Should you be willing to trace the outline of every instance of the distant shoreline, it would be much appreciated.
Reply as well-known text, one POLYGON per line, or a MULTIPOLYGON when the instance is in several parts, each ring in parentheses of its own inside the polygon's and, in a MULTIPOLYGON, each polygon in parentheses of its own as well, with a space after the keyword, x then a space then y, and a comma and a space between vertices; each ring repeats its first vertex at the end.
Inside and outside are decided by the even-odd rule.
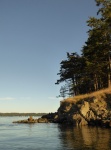
POLYGON ((18 116, 42 116, 48 114, 46 113, 0 113, 0 117, 5 117, 18 116))

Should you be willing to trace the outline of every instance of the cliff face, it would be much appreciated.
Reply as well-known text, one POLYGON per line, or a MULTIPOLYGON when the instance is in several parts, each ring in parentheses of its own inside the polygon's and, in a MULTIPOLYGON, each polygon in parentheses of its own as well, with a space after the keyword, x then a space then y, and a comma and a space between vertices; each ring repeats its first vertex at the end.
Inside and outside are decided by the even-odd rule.
POLYGON ((45 115, 38 119, 28 118, 28 120, 24 120, 13 122, 16 123, 48 123, 52 122, 55 123, 72 124, 77 126, 90 125, 103 126, 107 127, 111 127, 111 89, 106 89, 104 90, 103 90, 89 94, 77 96, 70 98, 67 99, 61 102, 60 106, 57 112, 55 113, 50 113, 46 115, 45 115))
POLYGON ((99 94, 94 94, 90 96, 86 96, 84 99, 84 96, 77 100, 68 100, 62 101, 60 106, 58 110, 58 122, 63 123, 67 123, 77 125, 98 125, 107 126, 111 126, 111 94, 108 92, 104 92, 99 94))

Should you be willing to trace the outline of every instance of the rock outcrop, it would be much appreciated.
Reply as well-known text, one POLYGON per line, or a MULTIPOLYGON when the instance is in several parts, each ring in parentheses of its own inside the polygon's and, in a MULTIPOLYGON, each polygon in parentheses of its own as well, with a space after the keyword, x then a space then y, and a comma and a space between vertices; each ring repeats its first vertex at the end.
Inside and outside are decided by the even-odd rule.
POLYGON ((73 102, 73 101, 63 101, 62 100, 61 105, 58 110, 58 119, 60 123, 66 123, 76 125, 95 125, 102 126, 111 127, 111 94, 106 94, 103 96, 101 96, 97 98, 96 96, 86 98, 82 98, 78 100, 73 102))
POLYGON ((47 118, 49 122, 59 123, 66 124, 70 124, 78 126, 89 125, 98 126, 111 127, 111 89, 99 91, 88 95, 84 95, 79 97, 76 97, 71 100, 72 99, 67 99, 61 102, 60 106, 57 112, 58 113, 50 113, 46 115, 45 115, 41 118, 47 118))
POLYGON ((88 125, 101 126, 107 127, 111 127, 111 89, 107 89, 109 90, 105 90, 93 93, 89 95, 84 95, 79 97, 75 97, 71 99, 67 99, 61 102, 60 106, 57 112, 53 113, 48 113, 50 114, 45 115, 38 119, 34 119, 30 117, 28 120, 24 120, 13 122, 16 123, 55 123, 70 124, 78 126, 88 125))
POLYGON ((42 118, 34 119, 31 115, 28 119, 24 120, 15 121, 12 123, 48 123, 48 119, 46 118, 42 118))

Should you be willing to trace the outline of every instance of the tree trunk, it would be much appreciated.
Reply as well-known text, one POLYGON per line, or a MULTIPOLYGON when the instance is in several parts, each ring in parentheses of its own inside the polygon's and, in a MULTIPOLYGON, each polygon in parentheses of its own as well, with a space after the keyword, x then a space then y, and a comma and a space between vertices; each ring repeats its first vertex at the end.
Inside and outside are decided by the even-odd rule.
POLYGON ((73 96, 77 95, 76 94, 76 91, 74 87, 75 87, 75 77, 73 75, 72 79, 73 87, 73 96))
POLYGON ((98 89, 98 81, 97 76, 98 75, 94 74, 94 88, 96 92, 98 89))
POLYGON ((108 72, 108 87, 111 87, 111 59, 109 54, 109 59, 108 72))

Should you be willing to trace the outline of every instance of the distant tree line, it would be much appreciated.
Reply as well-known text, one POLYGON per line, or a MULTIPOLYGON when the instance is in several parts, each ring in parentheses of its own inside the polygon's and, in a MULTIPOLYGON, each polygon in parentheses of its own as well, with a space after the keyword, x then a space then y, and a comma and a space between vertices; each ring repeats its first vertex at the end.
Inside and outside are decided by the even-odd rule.
POLYGON ((96 4, 99 8, 97 14, 99 16, 98 18, 92 17, 91 16, 87 22, 87 24, 90 28, 88 32, 88 38, 81 50, 81 55, 79 55, 75 52, 71 54, 67 52, 67 58, 66 60, 62 60, 60 64, 60 70, 58 74, 59 75, 59 79, 57 80, 56 84, 60 84, 61 82, 65 82, 65 85, 61 87, 60 92, 60 96, 64 98, 65 98, 66 94, 68 96, 83 94, 88 93, 99 90, 104 88, 111 87, 111 0, 95 0, 96 4))
POLYGON ((46 113, 0 113, 0 116, 4 117, 11 116, 42 116, 48 114, 46 113))

